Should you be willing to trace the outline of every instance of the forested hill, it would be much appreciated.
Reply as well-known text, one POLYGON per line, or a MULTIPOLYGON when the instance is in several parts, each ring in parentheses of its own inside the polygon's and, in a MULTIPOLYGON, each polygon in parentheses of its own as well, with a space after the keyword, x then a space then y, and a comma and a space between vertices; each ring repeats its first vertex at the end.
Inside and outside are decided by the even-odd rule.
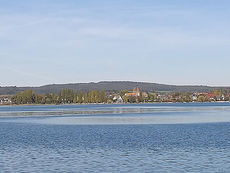
POLYGON ((118 81, 113 81, 109 82, 87 83, 62 84, 58 84, 46 85, 38 87, 0 87, 0 95, 8 95, 15 94, 20 91, 25 91, 23 90, 31 89, 35 92, 40 94, 53 93, 59 93, 62 89, 67 88, 75 90, 73 91, 75 92, 80 91, 87 92, 85 91, 96 90, 103 90, 107 92, 118 92, 125 89, 127 90, 131 90, 135 87, 139 87, 142 91, 155 92, 209 92, 213 90, 214 89, 221 89, 230 91, 230 87, 220 87, 198 86, 184 86, 168 85, 153 83, 140 82, 118 81))

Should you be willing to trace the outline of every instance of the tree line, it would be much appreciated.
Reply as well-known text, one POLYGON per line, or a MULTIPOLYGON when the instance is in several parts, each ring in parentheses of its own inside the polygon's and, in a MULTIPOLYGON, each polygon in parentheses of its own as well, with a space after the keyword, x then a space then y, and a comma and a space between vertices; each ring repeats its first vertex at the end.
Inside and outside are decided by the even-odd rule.
POLYGON ((191 93, 175 92, 177 93, 168 93, 164 94, 160 93, 154 93, 150 92, 146 93, 144 92, 140 92, 139 96, 125 96, 130 91, 126 90, 121 90, 120 93, 106 94, 105 91, 94 90, 83 93, 82 90, 76 93, 71 89, 63 89, 57 94, 53 93, 47 94, 37 94, 31 90, 27 90, 22 92, 19 92, 11 97, 12 104, 71 104, 75 103, 77 104, 98 103, 141 103, 164 102, 194 102, 192 101, 198 102, 221 101, 230 101, 229 92, 218 90, 213 90, 212 94, 214 94, 214 98, 208 98, 205 94, 199 94, 195 96, 191 93), (113 98, 118 95, 122 98, 122 102, 120 102, 113 98), (223 98, 223 94, 225 97, 223 98))
POLYGON ((80 91, 76 93, 71 89, 63 89, 57 94, 53 93, 49 94, 38 94, 34 92, 31 90, 27 90, 22 92, 18 92, 18 93, 12 96, 11 100, 13 104, 65 104, 80 103, 78 104, 85 103, 103 103, 107 102, 107 100, 106 95, 104 91, 100 91, 94 90, 96 91, 91 91, 84 93, 80 91))

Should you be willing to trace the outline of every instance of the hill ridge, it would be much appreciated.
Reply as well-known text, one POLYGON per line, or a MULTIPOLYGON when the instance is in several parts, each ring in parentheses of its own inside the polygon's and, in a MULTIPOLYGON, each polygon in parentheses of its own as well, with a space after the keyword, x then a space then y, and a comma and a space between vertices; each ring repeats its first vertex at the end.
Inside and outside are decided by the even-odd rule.
POLYGON ((50 84, 44 85, 37 87, 22 87, 12 86, 0 87, 0 95, 11 95, 23 90, 31 89, 35 92, 40 94, 53 93, 57 93, 61 91, 61 89, 68 88, 72 89, 76 92, 81 91, 85 92, 91 90, 103 90, 107 92, 119 92, 119 91, 124 89, 128 90, 132 90, 135 87, 139 87, 142 91, 157 92, 209 92, 213 90, 214 89, 221 89, 230 91, 230 87, 215 87, 203 85, 172 85, 155 83, 147 82, 121 81, 100 81, 100 82, 78 83, 56 84, 50 84))

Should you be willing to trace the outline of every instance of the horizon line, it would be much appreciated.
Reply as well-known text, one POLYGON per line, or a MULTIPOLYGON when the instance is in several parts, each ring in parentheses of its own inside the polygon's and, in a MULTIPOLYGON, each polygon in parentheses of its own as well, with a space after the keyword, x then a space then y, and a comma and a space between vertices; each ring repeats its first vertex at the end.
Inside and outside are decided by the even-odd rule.
POLYGON ((21 87, 19 88, 23 87, 28 88, 26 87, 32 88, 36 88, 45 86, 56 85, 69 85, 74 84, 72 85, 77 84, 88 84, 93 83, 98 84, 96 83, 115 82, 123 82, 140 83, 157 84, 161 85, 182 86, 188 87, 191 86, 210 87, 217 87, 215 88, 222 87, 230 87, 230 85, 213 85, 197 84, 168 84, 156 82, 144 81, 139 81, 123 80, 103 80, 101 81, 97 81, 81 82, 77 82, 61 83, 54 83, 39 85, 35 86, 33 85, 29 86, 27 85, 23 86, 11 85, 0 85, 0 87, 4 88, 5 87, 21 87))

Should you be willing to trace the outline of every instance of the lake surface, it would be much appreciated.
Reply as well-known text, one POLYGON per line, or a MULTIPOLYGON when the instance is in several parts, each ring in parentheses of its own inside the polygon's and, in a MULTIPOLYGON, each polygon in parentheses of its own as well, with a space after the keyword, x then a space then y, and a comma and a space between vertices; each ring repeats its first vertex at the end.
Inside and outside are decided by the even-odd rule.
POLYGON ((111 105, 69 105, 47 106, 4 106, 0 107, 0 172, 229 172, 230 168, 230 103, 190 103, 188 104, 157 104, 111 105))

